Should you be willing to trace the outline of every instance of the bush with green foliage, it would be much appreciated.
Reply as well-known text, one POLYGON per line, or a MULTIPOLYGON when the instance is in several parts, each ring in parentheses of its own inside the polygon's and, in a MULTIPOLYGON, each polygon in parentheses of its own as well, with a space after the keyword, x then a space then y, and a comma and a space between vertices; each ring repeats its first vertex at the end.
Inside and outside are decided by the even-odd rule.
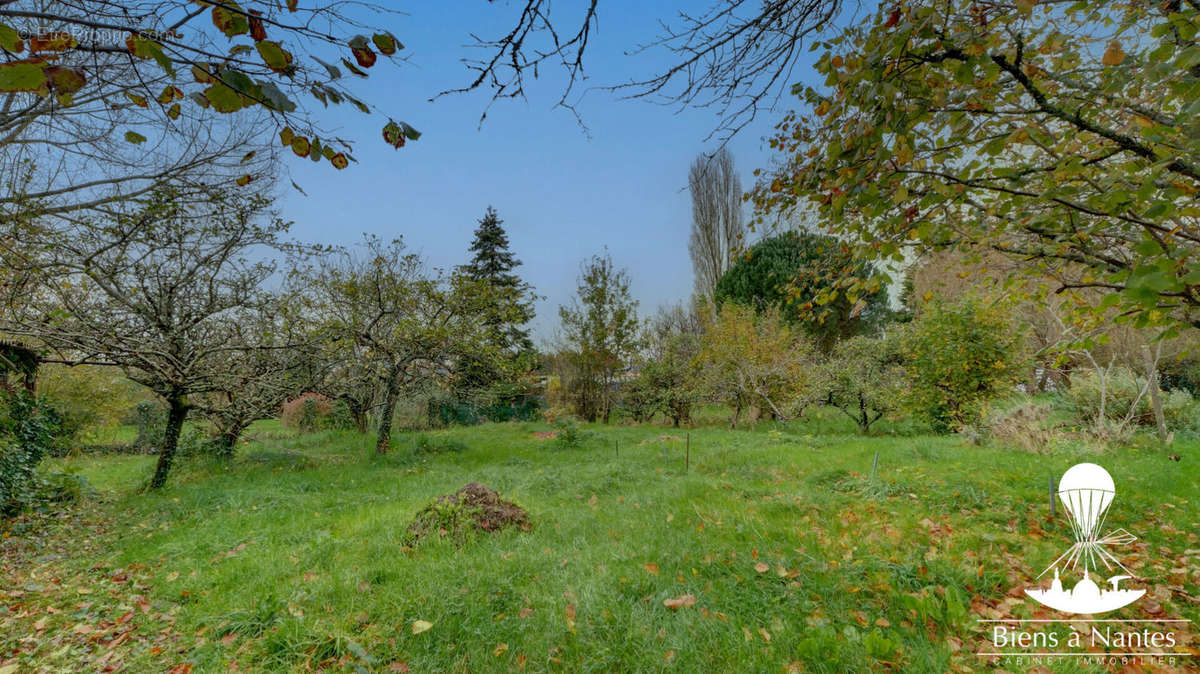
POLYGON ((591 434, 581 429, 577 421, 574 417, 568 416, 559 420, 552 425, 556 432, 555 439, 555 446, 559 449, 575 449, 581 447, 591 434))
POLYGON ((64 429, 78 434, 95 429, 116 427, 122 423, 127 414, 139 401, 153 399, 153 394, 126 377, 118 368, 82 365, 73 367, 57 365, 44 365, 39 370, 37 384, 37 395, 53 404, 63 415, 64 429))
POLYGON ((347 402, 343 400, 335 400, 332 405, 327 423, 329 429, 334 430, 351 430, 356 428, 356 423, 353 415, 347 402))
MULTIPOLYGON (((1129 423, 1154 427, 1155 421, 1146 379, 1125 367, 1115 367, 1103 377, 1094 371, 1079 371, 1072 374, 1069 386, 1058 394, 1065 407, 1080 424, 1095 425, 1100 418, 1103 398, 1103 416, 1106 423, 1129 423)), ((1168 428, 1179 431, 1190 430, 1197 424, 1197 406, 1191 394, 1181 388, 1160 393, 1164 419, 1168 428)))
POLYGON ((1003 306, 972 298, 952 304, 936 301, 925 306, 913 322, 907 325, 901 341, 901 351, 908 382, 907 404, 914 413, 928 421, 935 432, 956 431, 978 422, 988 401, 1009 392, 1025 371, 1022 361, 1024 338, 1022 330, 1003 306))
POLYGON ((448 396, 432 396, 427 403, 427 415, 429 425, 436 428, 443 428, 453 425, 469 426, 487 422, 530 421, 539 419, 542 406, 542 397, 526 393, 514 393, 507 387, 498 387, 504 391, 487 391, 475 396, 471 399, 448 396))
POLYGON ((157 452, 161 447, 166 428, 168 412, 166 406, 157 401, 144 400, 135 405, 126 419, 126 423, 136 426, 137 434, 132 447, 137 451, 147 453, 157 452))
POLYGON ((416 455, 430 455, 446 453, 460 453, 468 449, 467 445, 457 440, 449 438, 418 434, 413 438, 412 453, 416 455))
POLYGON ((0 394, 0 516, 13 515, 33 501, 40 485, 36 472, 37 465, 57 445, 61 443, 62 416, 54 407, 25 390, 13 393, 7 392, 0 394))

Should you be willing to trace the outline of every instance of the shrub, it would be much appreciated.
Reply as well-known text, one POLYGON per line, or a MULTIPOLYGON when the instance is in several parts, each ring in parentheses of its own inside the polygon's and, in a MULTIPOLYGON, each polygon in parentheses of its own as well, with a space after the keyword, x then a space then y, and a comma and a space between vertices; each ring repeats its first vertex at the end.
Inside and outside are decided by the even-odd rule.
POLYGON ((281 422, 284 427, 297 430, 304 433, 309 433, 329 427, 333 406, 329 398, 317 393, 308 392, 284 404, 281 411, 281 422))
MULTIPOLYGON (((1138 375, 1127 367, 1114 367, 1106 376, 1090 371, 1075 372, 1071 378, 1071 385, 1059 394, 1066 407, 1080 424, 1095 425, 1101 416, 1101 399, 1104 407, 1103 417, 1106 423, 1122 424, 1128 419, 1129 423, 1151 426, 1155 424, 1149 392, 1141 394, 1147 383, 1146 378, 1138 375)), ((1162 409, 1167 426, 1176 430, 1189 430, 1196 421, 1196 405, 1192 395, 1182 388, 1161 392, 1162 409)))
POLYGON ((349 405, 343 400, 336 400, 332 405, 328 420, 328 428, 335 430, 349 430, 356 429, 356 425, 353 414, 351 413, 349 405))
POLYGON ((581 447, 589 434, 581 429, 575 418, 568 416, 557 421, 553 426, 556 430, 555 443, 559 449, 573 449, 581 447))
POLYGON ((35 471, 42 458, 55 446, 61 431, 61 415, 50 405, 26 391, 0 394, 0 515, 11 515, 28 505, 35 497, 40 487, 35 471))
POLYGON ((37 393, 38 397, 48 401, 63 415, 64 431, 72 433, 114 427, 120 424, 137 402, 150 398, 152 394, 127 378, 117 368, 81 365, 72 367, 52 364, 42 365, 38 372, 37 393))
POLYGON ((137 435, 133 443, 134 448, 138 451, 148 453, 156 452, 161 446, 165 432, 167 420, 167 409, 165 405, 155 401, 143 401, 136 404, 127 420, 137 428, 137 435))
POLYGON ((459 441, 447 438, 432 437, 424 434, 415 435, 412 451, 414 455, 430 454, 453 453, 461 453, 467 449, 467 445, 459 441))
POLYGON ((914 413, 928 421, 935 432, 956 431, 979 421, 986 402, 1011 390, 1023 372, 1022 361, 1023 334, 1003 307, 972 298, 953 304, 933 302, 908 326, 902 340, 902 352, 909 385, 908 404, 914 413))

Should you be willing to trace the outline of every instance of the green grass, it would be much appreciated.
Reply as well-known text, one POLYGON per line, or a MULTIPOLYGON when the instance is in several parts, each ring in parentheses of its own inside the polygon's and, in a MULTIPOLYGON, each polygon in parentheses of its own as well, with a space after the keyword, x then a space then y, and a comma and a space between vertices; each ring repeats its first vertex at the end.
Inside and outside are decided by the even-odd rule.
MULTIPOLYGON (((184 460, 162 493, 142 492, 155 457, 89 456, 51 461, 48 468, 83 474, 96 491, 82 506, 5 540, 0 588, 19 588, 0 601, 0 661, 43 670, 93 669, 119 662, 128 671, 157 671, 188 662, 198 671, 285 671, 318 666, 338 671, 460 671, 931 671, 985 667, 978 617, 1036 615, 1032 600, 1003 602, 1070 544, 1066 524, 1047 520, 1047 480, 1079 460, 1099 461, 1118 479, 1118 497, 1107 522, 1142 537, 1118 555, 1145 576, 1163 615, 1200 620, 1198 576, 1184 551, 1198 547, 1200 488, 1195 447, 1177 448, 1185 461, 1169 462, 1161 452, 1129 448, 1097 454, 1068 446, 1046 456, 965 444, 956 438, 903 435, 856 437, 838 417, 823 412, 791 428, 728 431, 718 427, 691 430, 691 469, 684 472, 685 430, 646 426, 588 426, 584 447, 569 450, 533 436, 544 424, 504 424, 429 433, 418 453, 416 435, 399 434, 388 457, 372 456, 372 437, 330 432, 297 437, 272 423, 257 424, 232 467, 198 459, 184 460), (534 529, 474 537, 459 547, 449 539, 431 539, 411 549, 402 546, 409 521, 431 499, 473 481, 489 485, 530 511, 534 529), (671 611, 662 601, 691 594, 696 604, 671 611), (416 620, 433 623, 429 631, 413 634, 416 620), (877 451, 878 474, 868 477, 877 451)), ((1065 660, 1050 665, 1056 671, 1081 671, 1065 660)), ((1116 615, 1137 618, 1136 604, 1116 615)))

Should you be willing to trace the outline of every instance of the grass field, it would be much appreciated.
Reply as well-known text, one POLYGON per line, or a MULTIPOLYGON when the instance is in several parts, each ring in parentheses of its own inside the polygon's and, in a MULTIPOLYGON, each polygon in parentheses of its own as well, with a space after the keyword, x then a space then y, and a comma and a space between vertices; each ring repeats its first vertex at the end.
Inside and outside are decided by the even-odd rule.
MULTIPOLYGON (((415 453, 413 435, 399 435, 391 456, 371 456, 371 439, 351 433, 295 434, 261 422, 233 466, 186 460, 162 493, 142 493, 153 457, 89 456, 52 461, 50 469, 79 472, 95 492, 66 513, 18 520, 0 543, 0 672, 100 670, 111 665, 130 671, 286 671, 324 668, 331 671, 906 671, 986 670, 996 665, 975 653, 988 645, 979 619, 1046 615, 1019 591, 1071 543, 1066 522, 1048 519, 1047 481, 1081 459, 1103 463, 1117 479, 1118 494, 1107 525, 1136 533, 1140 540, 1115 552, 1145 580, 1151 595, 1114 616, 1200 619, 1200 453, 1183 446, 1178 464, 1149 449, 1115 449, 1099 454, 1066 444, 1042 454, 968 445, 954 437, 900 436, 861 437, 827 425, 731 431, 713 427, 690 431, 690 468, 685 471, 685 431, 663 427, 590 427, 583 447, 566 450, 534 435, 543 424, 487 425, 428 434, 444 451, 415 453), (530 511, 534 527, 456 541, 435 537, 405 548, 406 526, 424 504, 469 482, 483 482, 530 511)), ((1052 671, 1092 671, 1069 657, 1049 663, 1052 671)), ((1181 627, 1179 650, 1197 652, 1194 630, 1181 627)), ((1002 669, 1024 671, 1020 662, 1003 662, 1002 669)))

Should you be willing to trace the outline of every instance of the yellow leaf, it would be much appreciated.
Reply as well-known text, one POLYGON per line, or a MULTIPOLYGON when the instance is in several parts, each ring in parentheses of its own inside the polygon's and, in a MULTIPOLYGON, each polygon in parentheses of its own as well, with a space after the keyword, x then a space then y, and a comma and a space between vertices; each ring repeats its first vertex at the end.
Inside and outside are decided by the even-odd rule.
POLYGON ((644 567, 646 571, 654 575, 657 575, 659 571, 659 566, 655 563, 645 563, 644 567))
POLYGON ((1102 63, 1107 66, 1115 66, 1119 65, 1125 60, 1127 55, 1123 50, 1121 45, 1117 40, 1113 40, 1109 44, 1102 58, 1102 63))
POLYGON ((419 634, 429 630, 432 628, 433 624, 430 622, 422 620, 417 620, 412 623, 412 634, 419 634))
POLYGON ((494 656, 498 657, 502 655, 508 651, 508 644, 503 642, 496 646, 493 652, 494 656))
POLYGON ((758 632, 761 636, 765 642, 770 643, 771 639, 771 636, 769 632, 762 628, 758 628, 758 632))

